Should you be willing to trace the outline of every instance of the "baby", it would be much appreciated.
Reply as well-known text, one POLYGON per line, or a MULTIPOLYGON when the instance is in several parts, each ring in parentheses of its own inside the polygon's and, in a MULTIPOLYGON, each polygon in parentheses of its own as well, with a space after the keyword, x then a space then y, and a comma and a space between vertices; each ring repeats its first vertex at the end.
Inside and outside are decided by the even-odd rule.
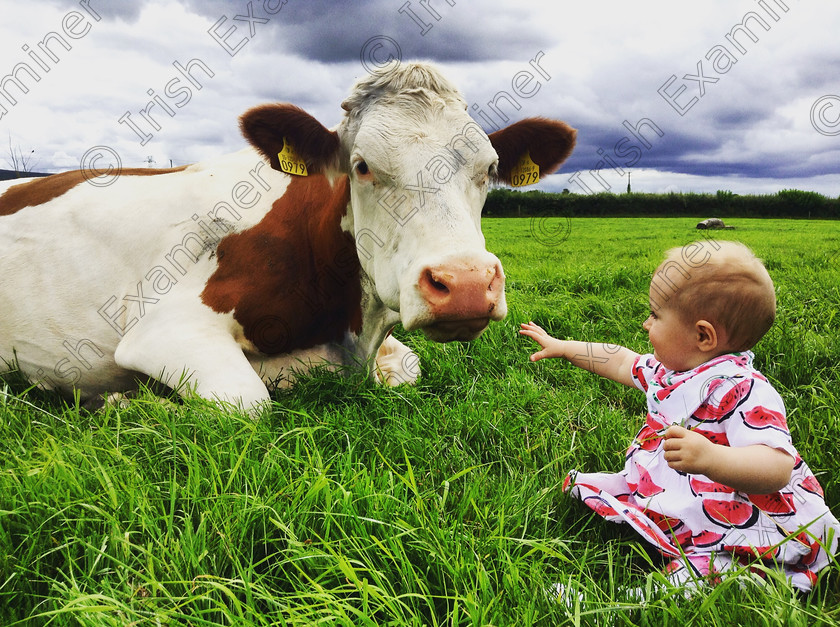
POLYGON ((542 348, 530 360, 560 357, 583 369, 646 392, 648 413, 645 422, 628 449, 624 469, 617 474, 569 472, 563 487, 609 521, 628 523, 672 560, 665 570, 671 582, 680 586, 756 560, 781 566, 795 588, 809 592, 820 570, 829 564, 837 548, 840 526, 825 504, 821 486, 792 444, 782 399, 763 375, 753 368, 752 348, 774 323, 776 304, 773 284, 764 266, 747 247, 735 242, 706 241, 671 250, 653 275, 649 291, 650 315, 644 323, 654 354, 642 355, 620 346, 555 339, 534 323, 523 324, 520 333, 535 340, 542 348))

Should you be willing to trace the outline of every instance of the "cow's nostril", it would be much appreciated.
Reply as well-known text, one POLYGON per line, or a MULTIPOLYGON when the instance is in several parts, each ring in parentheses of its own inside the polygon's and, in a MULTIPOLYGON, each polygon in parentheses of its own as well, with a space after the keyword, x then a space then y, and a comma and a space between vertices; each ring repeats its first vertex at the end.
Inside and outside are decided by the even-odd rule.
POLYGON ((438 280, 432 272, 431 270, 427 270, 426 277, 429 285, 437 292, 444 294, 448 294, 450 290, 446 283, 438 280))

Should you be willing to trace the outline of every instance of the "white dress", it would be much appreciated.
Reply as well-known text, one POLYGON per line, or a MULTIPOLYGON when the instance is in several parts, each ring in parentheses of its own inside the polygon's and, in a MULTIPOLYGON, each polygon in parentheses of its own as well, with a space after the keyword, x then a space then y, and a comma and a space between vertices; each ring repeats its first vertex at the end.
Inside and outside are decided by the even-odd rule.
POLYGON ((666 569, 676 582, 714 574, 734 565, 755 562, 780 565, 798 590, 809 591, 817 578, 817 572, 829 564, 840 537, 840 525, 826 506, 821 486, 792 444, 782 399, 763 375, 753 368, 753 353, 746 352, 721 355, 688 372, 669 371, 651 355, 639 356, 631 372, 636 385, 647 394, 647 419, 627 451, 625 467, 619 474, 570 472, 563 487, 609 521, 628 523, 667 556, 675 558, 666 569), (662 433, 674 423, 690 429, 719 444, 736 447, 763 444, 789 453, 796 461, 789 484, 777 493, 752 496, 701 476, 671 470, 664 458, 662 433))

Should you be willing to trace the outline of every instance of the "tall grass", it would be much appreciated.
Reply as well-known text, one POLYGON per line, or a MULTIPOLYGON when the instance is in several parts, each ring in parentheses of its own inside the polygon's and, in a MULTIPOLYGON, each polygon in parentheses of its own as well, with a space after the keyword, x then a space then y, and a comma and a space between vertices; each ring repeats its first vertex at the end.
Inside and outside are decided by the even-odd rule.
MULTIPOLYGON (((421 356, 423 375, 415 387, 381 388, 360 374, 317 372, 276 396, 274 407, 257 421, 202 401, 163 401, 146 392, 126 407, 109 407, 90 414, 7 376, 0 399, 0 620, 3 625, 704 625, 840 625, 838 565, 826 570, 812 595, 801 599, 782 578, 760 588, 745 574, 686 598, 680 593, 653 594, 662 563, 631 531, 602 521, 559 489, 568 469, 616 471, 622 467, 625 448, 643 417, 642 395, 557 362, 528 363, 532 346, 517 336, 518 323, 533 319, 558 335, 621 343, 641 352, 648 344, 640 325, 647 312, 646 284, 664 249, 695 239, 692 219, 581 219, 543 230, 529 220, 485 220, 488 247, 500 255, 508 278, 509 317, 474 343, 440 345, 397 331, 421 356), (560 604, 544 591, 559 582, 575 592, 560 604), (646 601, 627 596, 627 588, 650 588, 646 601)), ((834 512, 840 509, 840 459, 838 455, 838 346, 840 223, 745 220, 720 236, 744 241, 766 260, 779 295, 779 321, 756 349, 759 364, 786 400, 795 444, 820 478, 834 512)))

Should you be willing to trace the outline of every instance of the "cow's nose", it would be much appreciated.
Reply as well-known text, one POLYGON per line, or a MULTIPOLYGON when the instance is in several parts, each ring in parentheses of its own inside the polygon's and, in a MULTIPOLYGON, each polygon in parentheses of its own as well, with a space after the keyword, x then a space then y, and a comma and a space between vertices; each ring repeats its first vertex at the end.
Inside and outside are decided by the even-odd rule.
POLYGON ((493 263, 462 261, 426 267, 421 271, 418 284, 419 292, 429 308, 430 315, 437 320, 454 320, 487 319, 499 317, 494 312, 504 292, 505 277, 500 263, 496 259, 493 263))

